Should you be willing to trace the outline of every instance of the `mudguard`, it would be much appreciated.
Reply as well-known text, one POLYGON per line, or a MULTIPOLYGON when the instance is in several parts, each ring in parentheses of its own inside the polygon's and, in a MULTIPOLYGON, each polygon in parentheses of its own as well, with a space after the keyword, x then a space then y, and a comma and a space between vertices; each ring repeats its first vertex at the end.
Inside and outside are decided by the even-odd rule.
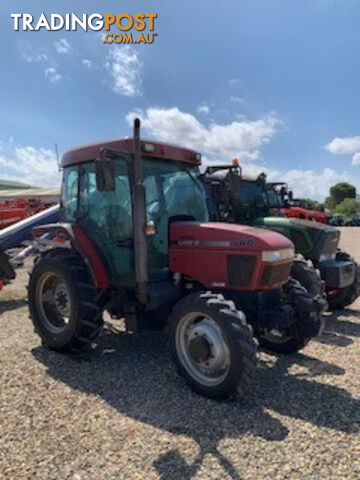
POLYGON ((96 287, 103 289, 109 288, 110 284, 108 272, 104 262, 89 238, 81 228, 67 223, 58 223, 56 224, 49 224, 36 227, 33 230, 33 234, 40 248, 38 249, 65 248, 74 249, 81 257, 87 265, 92 276, 96 287), (43 238, 45 235, 51 238, 43 238))

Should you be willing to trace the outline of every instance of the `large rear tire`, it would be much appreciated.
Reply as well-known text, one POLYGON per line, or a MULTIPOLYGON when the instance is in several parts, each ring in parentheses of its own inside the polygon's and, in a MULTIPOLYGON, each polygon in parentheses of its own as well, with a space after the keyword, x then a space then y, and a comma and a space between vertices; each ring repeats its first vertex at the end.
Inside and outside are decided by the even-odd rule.
POLYGON ((333 311, 336 310, 341 310, 352 304, 360 295, 360 267, 348 253, 339 250, 336 255, 336 260, 342 261, 347 260, 352 260, 355 265, 355 278, 353 283, 347 287, 341 289, 335 296, 328 298, 329 309, 333 311))
POLYGON ((28 297, 30 316, 36 332, 40 337, 44 345, 51 349, 62 352, 82 349, 90 345, 97 338, 102 326, 102 310, 97 301, 98 293, 94 285, 90 274, 84 262, 73 252, 61 250, 54 250, 40 257, 36 263, 30 275, 28 297))
POLYGON ((257 343, 253 336, 253 332, 251 326, 247 324, 244 313, 236 310, 233 301, 226 301, 223 296, 209 292, 204 293, 199 292, 190 294, 178 302, 175 306, 170 317, 170 338, 171 350, 174 360, 179 372, 194 391, 202 395, 213 398, 224 398, 236 392, 241 396, 249 389, 257 362, 257 343))

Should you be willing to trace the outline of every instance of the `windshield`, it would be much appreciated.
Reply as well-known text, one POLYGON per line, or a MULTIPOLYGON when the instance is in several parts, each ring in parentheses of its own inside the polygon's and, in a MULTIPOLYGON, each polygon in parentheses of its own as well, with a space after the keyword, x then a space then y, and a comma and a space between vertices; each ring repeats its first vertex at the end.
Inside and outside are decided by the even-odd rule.
POLYGON ((204 189, 199 180, 199 173, 197 168, 183 169, 173 162, 156 160, 143 160, 143 173, 146 201, 146 212, 148 225, 151 221, 155 228, 155 233, 148 238, 148 250, 150 278, 154 280, 168 277, 168 266, 169 226, 173 220, 191 220, 201 222, 208 222, 208 213, 204 189))
POLYGON ((266 190, 269 208, 281 208, 282 206, 280 198, 280 196, 272 186, 268 185, 266 185, 266 190))
POLYGON ((265 205, 267 199, 265 190, 264 189, 263 184, 256 182, 242 181, 239 193, 239 200, 242 205, 246 206, 261 205, 265 205))
POLYGON ((174 216, 182 215, 187 215, 198 221, 208 221, 208 214, 204 190, 199 178, 199 173, 197 169, 188 169, 180 170, 178 166, 168 162, 158 161, 144 161, 143 175, 146 194, 147 215, 155 218, 164 215, 169 219, 174 216))

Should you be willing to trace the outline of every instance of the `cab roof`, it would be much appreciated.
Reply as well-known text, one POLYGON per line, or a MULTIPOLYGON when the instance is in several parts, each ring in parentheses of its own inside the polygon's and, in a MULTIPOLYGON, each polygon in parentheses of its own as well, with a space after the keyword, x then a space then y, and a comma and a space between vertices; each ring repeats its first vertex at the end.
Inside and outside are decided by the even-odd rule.
MULTIPOLYGON (((77 164, 94 160, 100 156, 100 150, 105 147, 111 149, 122 151, 130 154, 134 152, 133 138, 108 140, 77 147, 66 152, 62 157, 61 166, 66 167, 77 164)), ((141 148, 142 156, 162 159, 176 162, 180 162, 196 166, 200 165, 201 161, 201 155, 195 151, 177 146, 149 140, 141 140, 141 148)))

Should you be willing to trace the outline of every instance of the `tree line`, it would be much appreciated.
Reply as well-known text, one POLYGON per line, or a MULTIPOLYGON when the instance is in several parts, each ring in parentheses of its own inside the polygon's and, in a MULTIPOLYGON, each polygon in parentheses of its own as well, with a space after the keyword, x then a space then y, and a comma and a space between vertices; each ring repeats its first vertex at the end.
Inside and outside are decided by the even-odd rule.
POLYGON ((356 187, 346 182, 340 182, 330 188, 330 193, 328 197, 326 197, 325 202, 319 202, 307 198, 301 200, 301 205, 307 209, 324 211, 325 209, 328 210, 334 214, 339 214, 345 216, 352 216, 360 212, 360 203, 356 198, 356 187))

